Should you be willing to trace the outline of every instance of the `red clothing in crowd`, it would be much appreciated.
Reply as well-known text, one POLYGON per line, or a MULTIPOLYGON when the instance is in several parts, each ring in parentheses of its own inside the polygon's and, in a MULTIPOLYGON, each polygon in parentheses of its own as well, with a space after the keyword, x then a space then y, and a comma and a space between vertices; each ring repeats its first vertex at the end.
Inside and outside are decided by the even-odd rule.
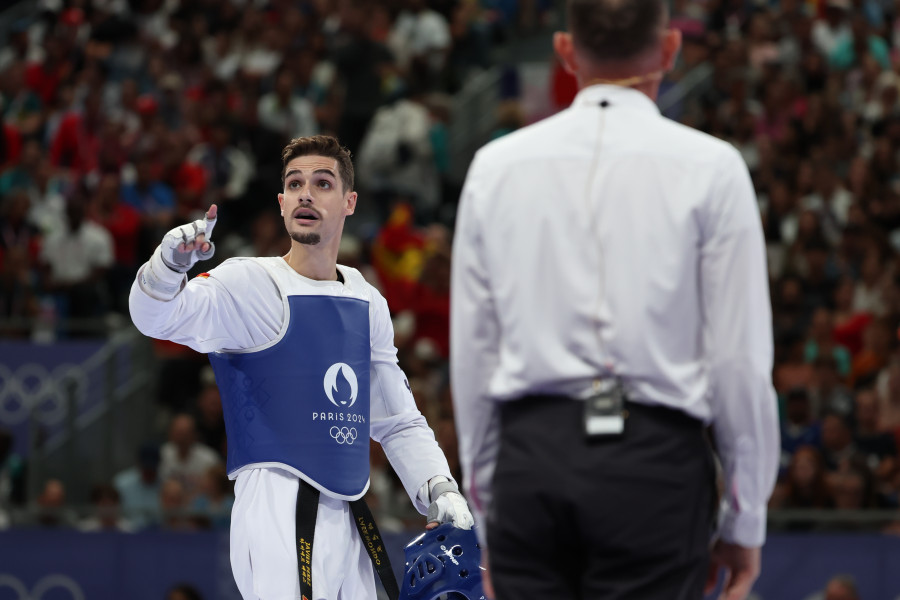
POLYGON ((95 215, 95 221, 109 231, 113 239, 116 264, 128 266, 137 264, 137 252, 138 234, 141 223, 140 213, 133 207, 123 202, 118 202, 112 213, 103 216, 95 215))
POLYGON ((3 132, 5 140, 5 156, 0 163, 0 168, 5 168, 9 166, 17 164, 20 158, 22 146, 21 136, 17 129, 8 124, 3 123, 3 132))
POLYGON ((64 71, 68 69, 63 63, 54 69, 48 69, 44 63, 34 63, 27 66, 25 74, 25 80, 26 86, 37 94, 40 98, 46 107, 52 104, 60 84, 63 79, 64 71))
POLYGON ((834 340, 839 344, 847 348, 851 355, 855 356, 859 353, 863 346, 863 333, 868 325, 872 320, 872 315, 868 313, 859 313, 852 316, 844 322, 838 324, 833 328, 834 340))
POLYGON ((71 113, 63 118, 56 134, 51 144, 50 153, 51 162, 55 166, 66 166, 81 173, 88 173, 98 168, 98 159, 100 152, 100 143, 99 132, 90 131, 85 127, 83 114, 77 113, 71 113))
POLYGON ((412 292, 411 307, 415 317, 415 333, 413 337, 413 342, 426 337, 434 342, 443 358, 449 358, 450 304, 449 292, 441 293, 425 285, 416 284, 412 292))

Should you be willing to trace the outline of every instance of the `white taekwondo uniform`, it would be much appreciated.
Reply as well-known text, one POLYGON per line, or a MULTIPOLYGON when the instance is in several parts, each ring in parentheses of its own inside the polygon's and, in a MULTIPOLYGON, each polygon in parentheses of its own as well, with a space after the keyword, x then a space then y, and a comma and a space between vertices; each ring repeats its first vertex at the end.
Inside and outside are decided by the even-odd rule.
MULTIPOLYGON (((368 322, 369 373, 355 373, 341 362, 334 362, 322 378, 303 389, 281 389, 276 395, 249 406, 225 407, 229 441, 229 476, 236 480, 236 501, 232 512, 231 559, 235 578, 244 599, 293 600, 300 596, 295 531, 295 510, 300 476, 321 491, 313 547, 313 593, 316 600, 375 598, 373 569, 351 515, 348 501, 362 496, 368 487, 368 471, 358 476, 350 492, 330 481, 333 463, 319 453, 307 451, 300 458, 307 462, 260 458, 258 439, 237 439, 250 431, 259 438, 259 417, 273 406, 295 405, 298 429, 319 435, 335 448, 347 448, 356 440, 357 428, 381 444, 417 510, 423 514, 428 510, 427 481, 439 474, 452 480, 447 462, 422 414, 417 409, 407 381, 397 362, 392 326, 386 300, 354 269, 338 265, 343 281, 314 281, 295 272, 282 257, 230 259, 211 271, 188 282, 171 300, 151 293, 139 273, 130 295, 131 316, 142 334, 173 341, 210 354, 221 390, 230 360, 280 347, 282 360, 295 358, 298 369, 322 359, 317 343, 327 336, 317 331, 332 318, 317 314, 318 301, 364 306, 361 317, 368 322), (366 379, 370 388, 369 414, 350 409, 364 389, 366 379), (339 401, 334 398, 349 382, 352 399, 339 401), (249 451, 235 461, 232 446, 249 451), (285 352, 286 335, 290 336, 289 354, 285 352), (320 466, 324 475, 312 474, 320 466)), ((301 434, 288 441, 303 442, 301 434)), ((223 405, 229 404, 223 389, 223 405)))

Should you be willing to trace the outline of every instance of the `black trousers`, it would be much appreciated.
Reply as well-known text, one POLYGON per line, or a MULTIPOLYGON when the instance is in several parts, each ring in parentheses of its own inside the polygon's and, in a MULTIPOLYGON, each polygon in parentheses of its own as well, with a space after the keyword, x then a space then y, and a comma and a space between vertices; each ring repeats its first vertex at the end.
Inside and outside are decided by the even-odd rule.
POLYGON ((583 402, 559 397, 533 397, 501 404, 501 443, 493 483, 493 501, 487 520, 490 567, 497 600, 553 599, 644 600, 700 600, 708 569, 708 550, 714 505, 715 470, 702 423, 676 410, 630 403, 623 436, 589 441, 583 433, 583 402))

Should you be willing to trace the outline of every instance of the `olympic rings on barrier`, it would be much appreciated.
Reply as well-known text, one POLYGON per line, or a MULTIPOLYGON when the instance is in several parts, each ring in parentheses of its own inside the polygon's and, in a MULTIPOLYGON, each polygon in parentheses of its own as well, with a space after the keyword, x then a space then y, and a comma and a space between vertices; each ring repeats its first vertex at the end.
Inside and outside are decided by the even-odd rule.
POLYGON ((356 429, 352 427, 342 427, 332 426, 329 433, 334 440, 339 444, 345 444, 352 445, 357 438, 358 434, 356 429))
POLYGON ((25 422, 34 409, 38 408, 38 419, 45 425, 52 426, 61 423, 66 413, 66 382, 74 379, 79 400, 83 399, 87 385, 87 379, 83 370, 69 364, 58 365, 52 372, 42 365, 35 363, 26 363, 13 370, 0 363, 0 425, 14 426, 25 422))
MULTIPOLYGON (((79 584, 71 578, 61 574, 53 574, 47 575, 38 580, 30 592, 22 581, 13 575, 0 573, 0 589, 8 588, 16 594, 16 600, 43 600, 46 593, 56 589, 68 590, 71 600, 85 600, 85 595, 79 584)), ((54 598, 59 597, 55 593, 54 598)))

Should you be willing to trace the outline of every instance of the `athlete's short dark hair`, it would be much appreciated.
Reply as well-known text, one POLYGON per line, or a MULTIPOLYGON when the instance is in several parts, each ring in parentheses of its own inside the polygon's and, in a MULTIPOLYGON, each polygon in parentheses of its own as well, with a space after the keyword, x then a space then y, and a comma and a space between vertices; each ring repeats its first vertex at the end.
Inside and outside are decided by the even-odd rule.
POLYGON ((660 30, 667 17, 667 8, 665 0, 567 0, 567 13, 568 27, 576 46, 594 59, 600 61, 616 61, 634 58, 652 47, 659 40, 660 30))
POLYGON ((354 183, 354 169, 349 150, 342 146, 335 137, 324 135, 311 136, 292 139, 284 148, 282 154, 283 165, 281 174, 282 184, 284 183, 286 168, 289 162, 296 157, 314 155, 334 158, 337 162, 344 193, 352 191, 354 183))

